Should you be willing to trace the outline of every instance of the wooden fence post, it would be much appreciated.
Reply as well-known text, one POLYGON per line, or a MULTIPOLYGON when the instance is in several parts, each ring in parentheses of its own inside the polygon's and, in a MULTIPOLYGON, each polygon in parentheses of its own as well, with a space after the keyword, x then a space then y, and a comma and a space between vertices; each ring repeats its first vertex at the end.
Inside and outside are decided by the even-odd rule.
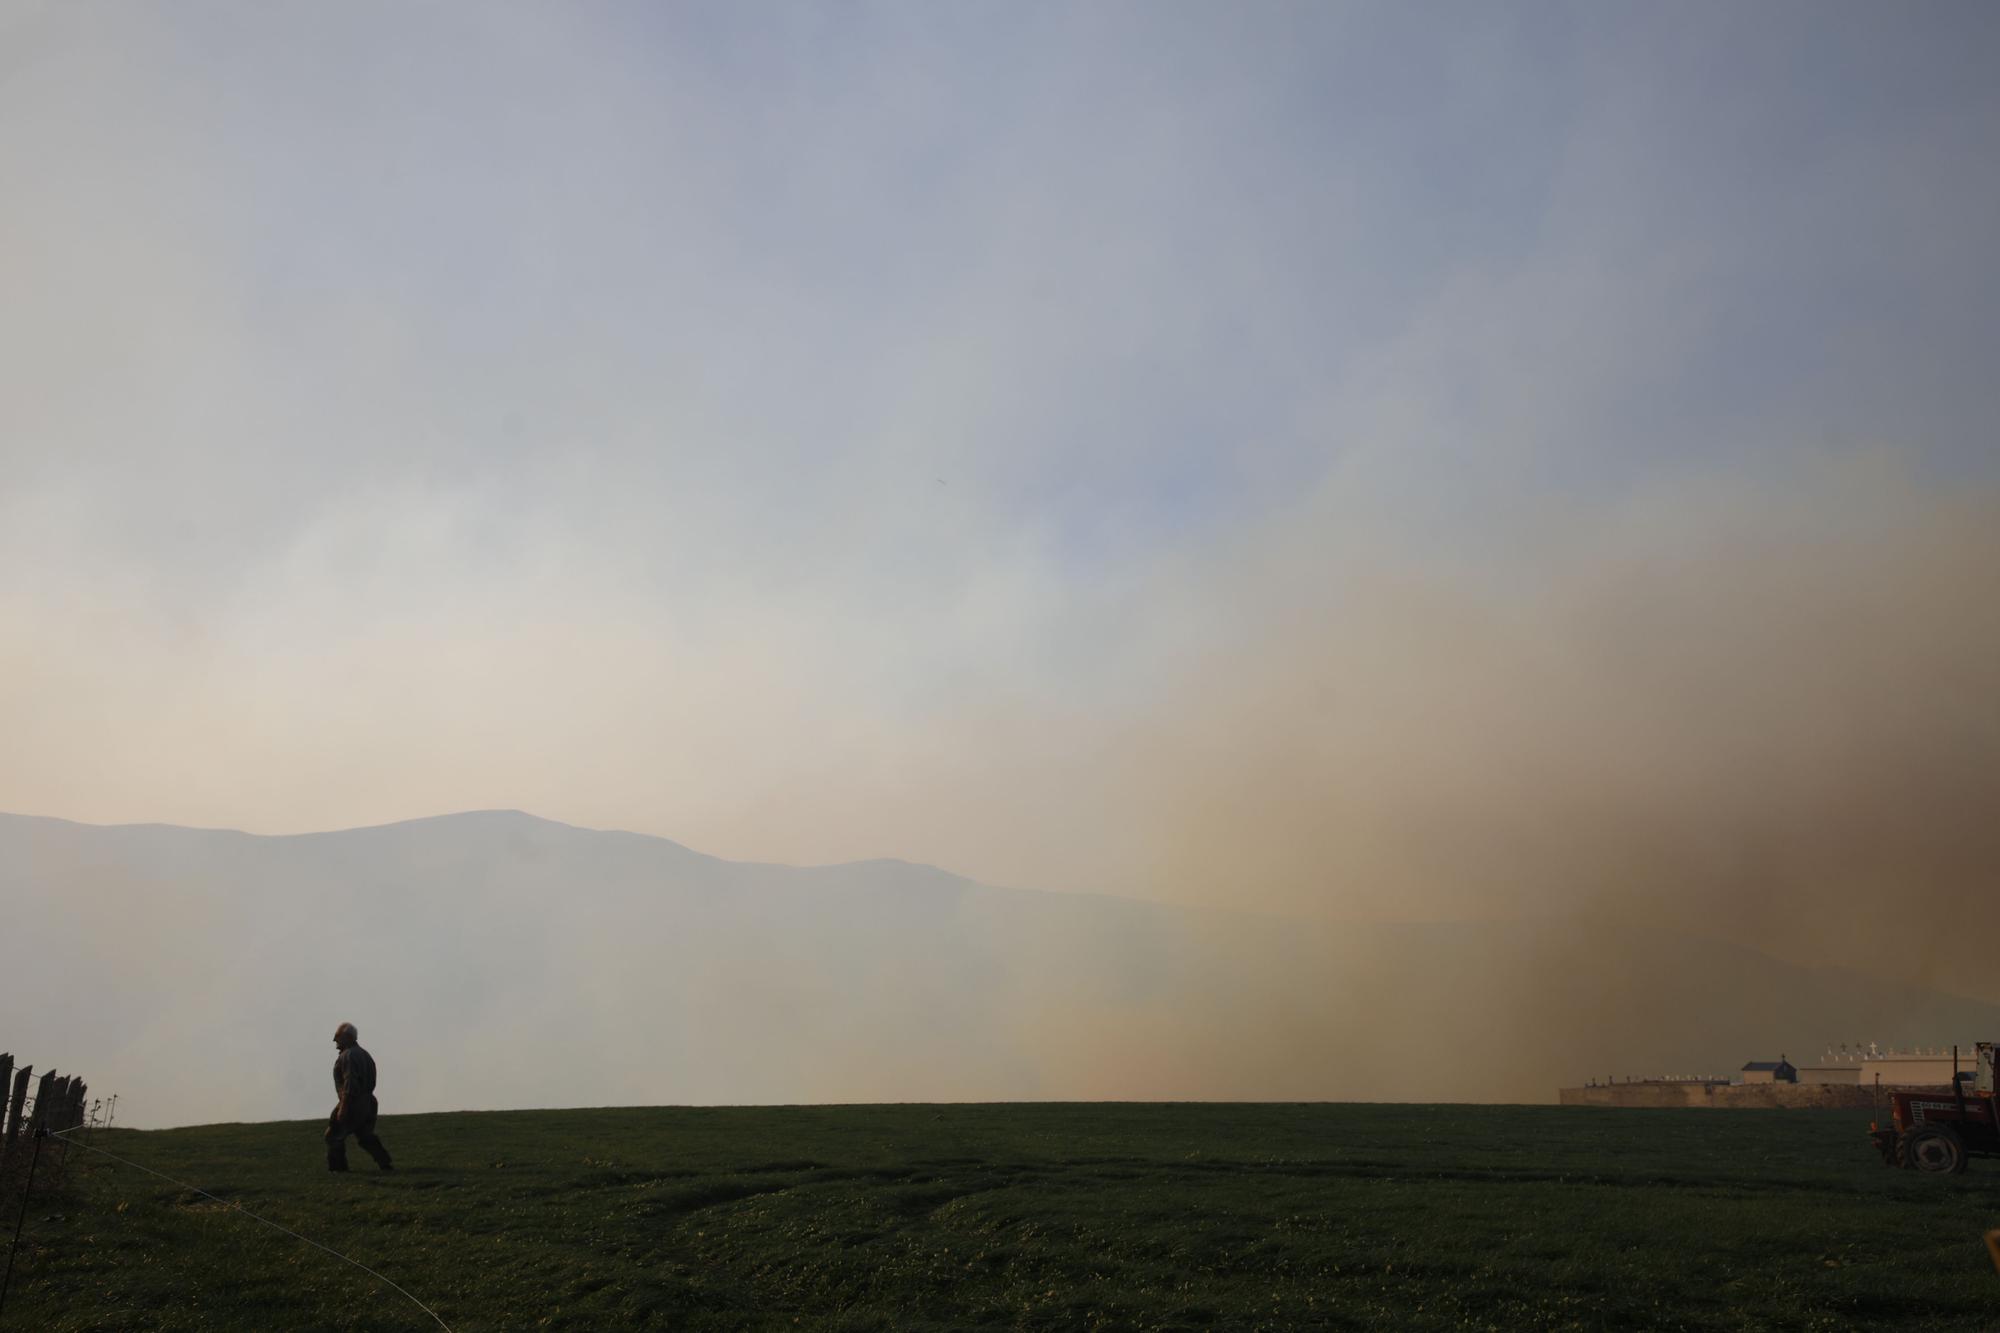
POLYGON ((33 1130, 42 1130, 46 1128, 57 1071, 51 1070, 42 1075, 36 1086, 35 1099, 29 1127, 33 1130))
POLYGON ((11 1150, 23 1127, 22 1118, 27 1089, 32 1072, 32 1065, 24 1065, 16 1072, 10 1101, 5 1147, 11 1150))

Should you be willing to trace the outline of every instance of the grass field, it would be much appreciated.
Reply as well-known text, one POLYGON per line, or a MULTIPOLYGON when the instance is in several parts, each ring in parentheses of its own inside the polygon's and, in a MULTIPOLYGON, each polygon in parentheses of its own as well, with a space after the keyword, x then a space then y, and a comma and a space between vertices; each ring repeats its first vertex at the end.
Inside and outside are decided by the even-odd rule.
MULTIPOLYGON (((301 1231, 376 1268, 433 1307, 452 1328, 1117 1328, 1712 1329, 2000 1329, 2000 1285, 1980 1236, 2000 1221, 2000 1168, 1980 1162, 1964 1177, 1931 1178, 1882 1168, 1853 1113, 1588 1110, 1545 1107, 1164 1104, 1084 1104, 539 1111, 385 1117, 381 1129, 400 1170, 379 1176, 359 1151, 347 1177, 325 1172, 315 1122, 100 1134, 97 1143, 301 1231)), ((5 1325, 57 1329, 436 1328, 419 1309, 357 1269, 132 1168, 76 1153, 66 1193, 33 1202, 5 1325)))

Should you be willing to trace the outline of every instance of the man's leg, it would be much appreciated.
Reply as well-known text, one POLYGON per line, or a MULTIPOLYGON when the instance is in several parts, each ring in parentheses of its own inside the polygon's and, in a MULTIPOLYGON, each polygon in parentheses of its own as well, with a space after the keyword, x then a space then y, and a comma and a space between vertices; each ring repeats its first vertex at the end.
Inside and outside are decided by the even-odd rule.
POLYGON ((370 1097, 358 1120, 351 1128, 358 1142, 383 1171, 394 1170, 389 1153, 374 1133, 377 1117, 377 1107, 374 1099, 370 1097))
POLYGON ((336 1116, 330 1118, 324 1137, 327 1147, 328 1170, 335 1172, 344 1172, 348 1170, 345 1146, 346 1131, 340 1124, 336 1116))
POLYGON ((382 1143, 375 1135, 372 1128, 367 1131, 359 1132, 355 1136, 358 1143, 374 1160, 380 1169, 386 1171, 394 1170, 390 1155, 382 1143))

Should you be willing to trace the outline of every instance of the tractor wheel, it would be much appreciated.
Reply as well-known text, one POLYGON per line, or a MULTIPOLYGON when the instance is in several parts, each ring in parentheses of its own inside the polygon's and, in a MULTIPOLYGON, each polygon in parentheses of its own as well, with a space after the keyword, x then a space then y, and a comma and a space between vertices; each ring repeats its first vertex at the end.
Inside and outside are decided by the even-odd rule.
POLYGON ((1963 1144, 1957 1133, 1947 1125, 1931 1124, 1917 1127, 1906 1136, 1900 1148, 1902 1158, 1908 1166, 1928 1173, 1959 1173, 1966 1169, 1967 1155, 1963 1144))

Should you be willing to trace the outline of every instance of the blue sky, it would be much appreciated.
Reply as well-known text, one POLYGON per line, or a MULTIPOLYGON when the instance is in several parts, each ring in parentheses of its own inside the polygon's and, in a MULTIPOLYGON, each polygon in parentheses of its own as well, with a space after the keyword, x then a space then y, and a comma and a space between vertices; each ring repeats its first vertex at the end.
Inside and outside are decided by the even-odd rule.
MULTIPOLYGON (((0 7, 0 607, 8 619, 0 719, 30 746, 0 809, 292 830, 492 804, 663 833, 719 853, 801 859, 911 854, 991 877, 1146 888, 1165 806, 1106 803, 1135 735, 1229 733, 1233 772, 1294 727, 1205 710, 1269 658, 1300 657, 1419 728, 1431 707, 1395 690, 1434 651, 1510 680, 1531 623, 1558 645, 1597 623, 1593 570, 1633 567, 1655 580, 1737 549, 1758 568, 1839 566, 1864 532, 1882 568, 1984 577, 1983 547, 1941 556, 1919 533, 1970 529, 1995 480, 2000 21, 1989 5, 1776 5, 56 5, 0 7), (1417 604, 1454 607, 1433 640, 1411 628, 1417 604)), ((1347 735, 1327 762, 1379 771, 1375 743, 1347 735)), ((1721 605, 1673 635, 1723 634, 1748 613, 1721 605)), ((1989 644, 1946 642, 1969 676, 1989 644)))

